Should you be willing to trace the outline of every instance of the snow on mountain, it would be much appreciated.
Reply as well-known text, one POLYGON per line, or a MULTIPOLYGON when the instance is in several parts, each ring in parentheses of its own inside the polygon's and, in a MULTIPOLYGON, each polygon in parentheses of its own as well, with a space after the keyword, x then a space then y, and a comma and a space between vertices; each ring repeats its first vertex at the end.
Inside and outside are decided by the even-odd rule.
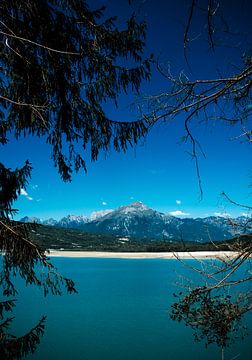
POLYGON ((26 216, 20 219, 21 222, 30 223, 34 223, 41 224, 43 221, 40 219, 36 217, 30 217, 26 216))
POLYGON ((180 239, 180 233, 178 227, 179 219, 164 214, 149 208, 141 202, 135 202, 129 205, 120 207, 112 212, 101 218, 86 224, 85 229, 90 232, 101 233, 111 233, 120 236, 125 236, 160 239, 180 239))
POLYGON ((108 209, 106 210, 102 210, 94 212, 91 213, 90 217, 90 221, 97 220, 97 219, 102 217, 112 212, 113 210, 108 209))
POLYGON ((78 216, 74 215, 69 215, 65 217, 58 221, 57 226, 69 228, 80 228, 89 221, 89 218, 85 216, 81 215, 78 216))
POLYGON ((48 218, 50 219, 44 220, 43 223, 42 221, 43 225, 52 226, 57 226, 58 222, 58 221, 52 218, 48 218))
POLYGON ((57 226, 69 228, 75 228, 94 233, 112 234, 125 237, 134 237, 158 239, 167 241, 180 240, 196 241, 203 242, 230 239, 237 235, 246 232, 251 232, 248 223, 248 218, 241 217, 236 219, 232 219, 216 216, 195 219, 189 218, 181 218, 165 214, 152 209, 141 202, 137 201, 125 206, 122 206, 114 210, 103 210, 91 213, 90 217, 83 216, 69 215, 58 221, 51 219, 46 220, 42 222, 41 219, 25 217, 20 221, 42 223, 45 225, 57 226))
POLYGON ((150 210, 149 209, 149 208, 141 202, 139 201, 138 201, 129 205, 120 207, 118 210, 119 211, 125 214, 132 213, 136 213, 140 211, 150 210))

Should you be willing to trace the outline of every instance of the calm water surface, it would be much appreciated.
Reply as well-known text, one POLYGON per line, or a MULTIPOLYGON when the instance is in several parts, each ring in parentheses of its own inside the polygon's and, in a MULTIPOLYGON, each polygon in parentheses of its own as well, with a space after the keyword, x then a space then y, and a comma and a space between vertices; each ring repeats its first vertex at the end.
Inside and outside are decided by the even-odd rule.
MULTIPOLYGON (((182 267, 177 260, 163 260, 91 259, 54 258, 53 262, 63 274, 75 280, 78 291, 78 295, 64 295, 60 297, 50 296, 43 298, 42 293, 33 287, 26 288, 20 284, 20 295, 15 312, 16 318, 14 326, 16 333, 20 335, 36 324, 42 315, 47 315, 46 332, 36 353, 26 358, 30 360, 53 360, 57 359, 68 360, 99 360, 103 359, 118 360, 191 360, 211 360, 220 359, 220 350, 212 345, 206 349, 203 343, 195 343, 190 329, 181 324, 171 321, 168 314, 170 306, 174 299, 172 294, 181 290, 176 283, 180 281, 179 275, 189 278, 195 275, 182 267)), ((226 360, 236 359, 245 360, 252 360, 252 325, 250 335, 243 341, 236 342, 226 353, 226 360)), ((251 315, 246 321, 251 321, 251 315)))

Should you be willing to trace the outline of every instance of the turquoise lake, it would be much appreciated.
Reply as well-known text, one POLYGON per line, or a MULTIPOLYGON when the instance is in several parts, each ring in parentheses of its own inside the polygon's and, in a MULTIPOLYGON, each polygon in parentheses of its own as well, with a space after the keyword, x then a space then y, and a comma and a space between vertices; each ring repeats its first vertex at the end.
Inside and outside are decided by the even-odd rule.
MULTIPOLYGON (((53 258, 53 262, 61 273, 75 281, 79 294, 43 297, 42 293, 33 287, 26 287, 18 282, 19 290, 19 299, 14 314, 16 318, 12 327, 16 335, 21 335, 35 325, 42 315, 47 315, 46 331, 36 352, 25 359, 32 360, 99 360, 103 359, 118 360, 191 360, 210 360, 221 359, 220 350, 212 345, 205 349, 204 343, 194 343, 192 331, 183 324, 172 321, 169 317, 170 306, 174 300, 173 293, 181 290, 177 283, 181 283, 181 279, 190 279, 195 275, 187 269, 182 267, 177 260, 145 259, 141 260, 80 258, 53 258)), ((252 360, 252 325, 249 334, 243 341, 239 340, 226 350, 226 360, 236 359, 247 360, 252 360)), ((246 318, 247 324, 251 321, 251 314, 246 318)), ((194 260, 187 260, 192 264, 194 260)))

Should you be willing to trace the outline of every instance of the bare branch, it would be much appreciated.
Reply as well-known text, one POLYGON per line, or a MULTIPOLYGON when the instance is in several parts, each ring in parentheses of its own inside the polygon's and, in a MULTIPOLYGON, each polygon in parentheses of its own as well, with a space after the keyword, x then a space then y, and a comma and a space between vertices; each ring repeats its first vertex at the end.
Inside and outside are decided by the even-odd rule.
POLYGON ((20 40, 31 44, 45 49, 52 52, 61 54, 70 55, 82 55, 78 52, 75 52, 59 50, 51 48, 28 39, 12 34, 9 34, 5 32, 1 31, 0 30, 0 34, 1 34, 7 37, 14 38, 18 40, 20 40))
POLYGON ((250 210, 252 210, 252 206, 244 205, 246 204, 241 204, 233 200, 224 192, 222 192, 221 195, 232 204, 236 205, 236 206, 244 208, 250 210))

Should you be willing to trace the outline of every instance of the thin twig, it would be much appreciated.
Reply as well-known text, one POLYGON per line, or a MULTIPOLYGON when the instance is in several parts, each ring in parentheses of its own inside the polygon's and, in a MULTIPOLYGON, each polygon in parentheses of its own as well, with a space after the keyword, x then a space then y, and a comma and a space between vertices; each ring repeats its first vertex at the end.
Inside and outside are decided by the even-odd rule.
POLYGON ((0 35, 1 34, 8 37, 15 38, 15 39, 30 43, 31 44, 45 49, 52 52, 68 55, 82 55, 78 52, 74 52, 59 50, 43 45, 31 40, 15 35, 6 33, 2 31, 0 31, 0 35))

